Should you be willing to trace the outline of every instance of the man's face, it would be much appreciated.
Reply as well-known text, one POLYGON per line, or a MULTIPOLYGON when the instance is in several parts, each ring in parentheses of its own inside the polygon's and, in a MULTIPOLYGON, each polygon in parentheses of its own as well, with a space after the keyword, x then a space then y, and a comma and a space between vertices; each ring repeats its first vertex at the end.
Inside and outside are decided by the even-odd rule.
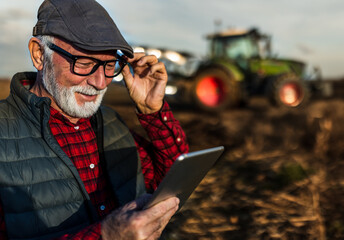
MULTIPOLYGON (((62 56, 57 53, 53 53, 51 61, 52 62, 46 61, 43 71, 43 84, 52 97, 52 100, 63 112, 71 117, 80 118, 90 117, 97 111, 101 103, 103 96, 106 92, 107 86, 111 82, 112 78, 106 78, 104 74, 104 68, 101 66, 92 74, 88 76, 79 76, 72 73, 72 61, 69 59, 62 56)), ((55 44, 74 55, 86 56, 96 58, 104 61, 116 59, 114 53, 104 52, 99 52, 99 53, 79 51, 69 44, 59 39, 55 39, 55 44)))

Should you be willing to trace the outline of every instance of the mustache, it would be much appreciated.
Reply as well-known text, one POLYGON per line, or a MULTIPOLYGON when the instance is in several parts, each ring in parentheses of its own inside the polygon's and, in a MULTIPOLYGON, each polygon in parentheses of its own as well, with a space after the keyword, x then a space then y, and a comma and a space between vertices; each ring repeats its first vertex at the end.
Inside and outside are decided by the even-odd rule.
POLYGON ((105 93, 107 89, 107 88, 100 90, 95 89, 94 87, 88 86, 74 86, 69 89, 73 92, 75 92, 87 95, 100 95, 105 93))

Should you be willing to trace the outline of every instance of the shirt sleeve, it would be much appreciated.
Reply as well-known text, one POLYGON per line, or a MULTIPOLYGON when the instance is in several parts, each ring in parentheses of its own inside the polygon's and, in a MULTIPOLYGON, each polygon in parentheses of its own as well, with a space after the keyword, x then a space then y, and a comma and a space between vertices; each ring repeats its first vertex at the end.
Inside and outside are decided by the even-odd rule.
POLYGON ((138 114, 138 120, 146 131, 150 141, 149 141, 133 132, 132 133, 134 137, 139 154, 141 159, 142 169, 144 175, 146 188, 149 190, 154 191, 157 187, 178 156, 189 151, 189 146, 187 142, 186 136, 179 122, 175 119, 171 110, 167 102, 165 101, 161 110, 158 112, 151 114, 138 114))

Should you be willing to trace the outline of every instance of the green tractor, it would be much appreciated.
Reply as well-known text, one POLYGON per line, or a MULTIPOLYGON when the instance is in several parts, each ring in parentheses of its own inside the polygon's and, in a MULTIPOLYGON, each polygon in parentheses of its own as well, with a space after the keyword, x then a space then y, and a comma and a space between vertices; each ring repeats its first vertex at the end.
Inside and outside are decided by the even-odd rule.
MULTIPOLYGON (((266 96, 274 105, 292 108, 298 107, 306 103, 310 95, 310 91, 309 87, 303 79, 305 68, 305 64, 301 62, 287 59, 277 59, 272 56, 270 46, 270 37, 260 33, 255 28, 247 31, 230 30, 214 34, 208 35, 210 49, 208 58, 190 66, 190 55, 179 52, 179 59, 185 59, 179 62, 179 68, 171 68, 171 61, 165 61, 170 77, 166 91, 166 97, 172 101, 180 103, 189 103, 207 111, 217 112, 229 107, 237 106, 246 102, 250 96, 259 95, 266 96), (188 74, 182 73, 181 68, 190 72, 188 74)), ((164 59, 163 54, 160 59, 164 59)))

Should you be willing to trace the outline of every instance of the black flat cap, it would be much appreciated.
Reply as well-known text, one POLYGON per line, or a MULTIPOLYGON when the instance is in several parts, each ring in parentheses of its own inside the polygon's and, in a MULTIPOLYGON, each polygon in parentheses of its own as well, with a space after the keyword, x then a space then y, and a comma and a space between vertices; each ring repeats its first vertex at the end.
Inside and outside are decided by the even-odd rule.
POLYGON ((33 36, 42 35, 50 35, 60 37, 70 42, 81 49, 93 51, 120 50, 128 57, 133 57, 133 50, 125 40, 114 22, 105 9, 100 4, 93 0, 45 0, 39 8, 37 17, 38 19, 37 23, 33 29, 33 36))

